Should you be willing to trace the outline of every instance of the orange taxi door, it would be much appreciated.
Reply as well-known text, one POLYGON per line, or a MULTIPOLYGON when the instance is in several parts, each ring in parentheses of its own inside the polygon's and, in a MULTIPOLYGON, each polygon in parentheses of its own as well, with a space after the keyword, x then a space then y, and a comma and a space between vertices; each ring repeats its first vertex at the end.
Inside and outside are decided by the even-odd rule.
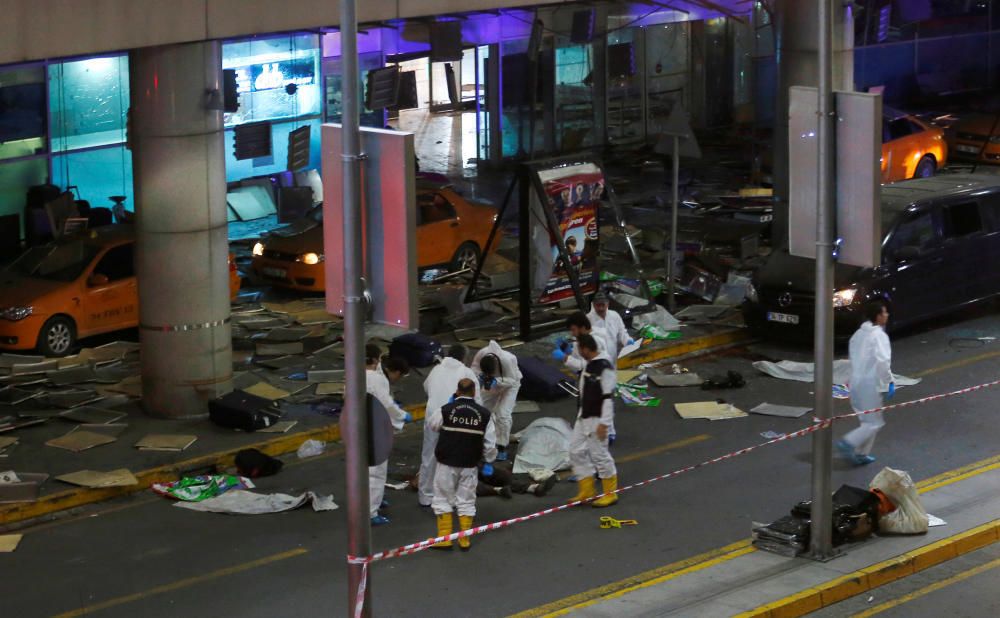
POLYGON ((457 241, 459 224, 454 207, 440 194, 435 192, 418 195, 417 256, 419 268, 444 263, 450 261, 459 243, 457 241))
POLYGON ((83 321, 88 332, 102 332, 136 326, 138 317, 138 300, 136 279, 134 275, 133 254, 134 244, 129 243, 111 248, 98 258, 95 265, 84 282, 83 301, 83 321), (101 276, 107 279, 98 281, 101 276))

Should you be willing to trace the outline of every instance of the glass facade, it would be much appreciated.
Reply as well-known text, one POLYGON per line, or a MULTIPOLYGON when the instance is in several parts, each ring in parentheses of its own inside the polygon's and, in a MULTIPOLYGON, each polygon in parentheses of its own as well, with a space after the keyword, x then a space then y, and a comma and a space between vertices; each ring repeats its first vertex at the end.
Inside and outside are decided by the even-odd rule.
POLYGON ((0 69, 0 166, 0 215, 17 214, 23 218, 26 194, 29 187, 50 182, 64 189, 70 188, 77 197, 96 207, 111 205, 109 195, 125 195, 129 204, 133 197, 131 156, 125 147, 129 91, 127 54, 116 54, 96 58, 40 63, 0 69))
POLYGON ((310 167, 320 169, 320 125, 323 106, 323 82, 320 66, 319 36, 315 34, 295 34, 228 42, 223 44, 222 68, 235 70, 239 96, 239 110, 225 114, 225 144, 227 181, 232 182, 250 177, 275 174, 287 170, 288 133, 304 125, 311 125, 310 167), (234 155, 234 127, 247 122, 272 121, 272 151, 271 156, 237 161, 234 155))

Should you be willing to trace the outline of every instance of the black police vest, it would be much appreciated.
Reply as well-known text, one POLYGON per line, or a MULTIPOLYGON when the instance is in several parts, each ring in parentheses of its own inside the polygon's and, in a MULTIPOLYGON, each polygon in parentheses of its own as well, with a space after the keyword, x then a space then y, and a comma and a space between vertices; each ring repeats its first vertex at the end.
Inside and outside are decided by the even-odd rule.
POLYGON ((601 376, 605 370, 613 369, 612 365, 607 359, 599 358, 589 362, 582 375, 583 381, 583 386, 580 390, 578 404, 581 410, 581 418, 600 417, 604 400, 613 397, 612 393, 604 394, 601 383, 601 376))
POLYGON ((442 407, 442 416, 443 420, 435 453, 436 460, 442 464, 462 468, 468 468, 477 466, 482 457, 485 432, 490 419, 490 412, 470 398, 461 398, 442 407))

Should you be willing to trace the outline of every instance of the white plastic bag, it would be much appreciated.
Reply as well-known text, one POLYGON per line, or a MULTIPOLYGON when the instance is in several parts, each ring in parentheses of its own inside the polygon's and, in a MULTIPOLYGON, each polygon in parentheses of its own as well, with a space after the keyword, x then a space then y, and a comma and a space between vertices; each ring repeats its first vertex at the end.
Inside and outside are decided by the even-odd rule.
POLYGON ((633 319, 632 328, 638 330, 648 325, 657 326, 666 331, 674 331, 680 329, 680 322, 663 307, 657 304, 656 310, 651 312, 636 315, 633 319))
POLYGON ((310 439, 303 442, 297 450, 297 456, 301 459, 317 456, 324 452, 326 445, 324 442, 318 440, 310 439))
POLYGON ((896 506, 896 510, 880 518, 879 523, 879 532, 903 534, 919 534, 926 533, 928 529, 928 515, 920 499, 913 481, 907 472, 885 467, 874 477, 870 484, 870 489, 880 489, 896 506))

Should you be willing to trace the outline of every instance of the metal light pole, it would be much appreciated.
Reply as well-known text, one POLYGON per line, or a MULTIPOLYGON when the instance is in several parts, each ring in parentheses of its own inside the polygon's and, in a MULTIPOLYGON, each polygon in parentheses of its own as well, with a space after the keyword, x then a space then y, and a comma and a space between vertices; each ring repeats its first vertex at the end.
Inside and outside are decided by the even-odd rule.
POLYGON ((668 309, 673 314, 676 310, 675 289, 677 244, 678 234, 679 182, 680 135, 674 134, 672 138, 673 148, 672 153, 672 197, 671 230, 669 261, 667 265, 667 283, 668 309))
MULTIPOLYGON (((832 58, 831 35, 833 0, 817 0, 819 7, 818 60, 818 180, 815 315, 814 352, 815 384, 814 407, 816 417, 822 421, 831 417, 833 333, 833 272, 835 127, 834 122, 834 94, 832 88, 832 58)), ((831 458, 832 454, 832 428, 828 426, 813 433, 811 534, 810 539, 810 557, 817 560, 826 560, 833 557, 832 540, 831 458)))
MULTIPOLYGON (((344 306, 345 394, 344 415, 346 463, 348 553, 353 556, 364 557, 371 554, 368 472, 368 445, 369 419, 365 409, 366 395, 364 358, 364 301, 362 239, 360 149, 356 0, 340 0, 341 15, 342 103, 343 150, 342 157, 343 180, 344 306)), ((349 616, 371 616, 369 575, 365 565, 348 563, 348 592, 349 616), (359 603, 358 593, 363 585, 365 591, 359 603)))

